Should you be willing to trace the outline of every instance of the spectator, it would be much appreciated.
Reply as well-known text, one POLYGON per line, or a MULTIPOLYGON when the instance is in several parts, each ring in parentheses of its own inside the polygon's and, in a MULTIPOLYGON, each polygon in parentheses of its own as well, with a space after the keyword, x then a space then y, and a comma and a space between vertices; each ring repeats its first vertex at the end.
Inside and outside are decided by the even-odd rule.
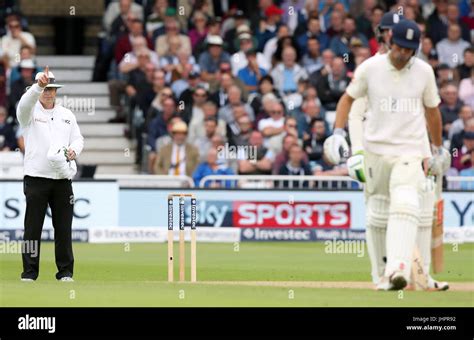
POLYGON ((196 63, 194 57, 189 55, 185 50, 181 50, 181 42, 178 36, 170 36, 168 42, 169 47, 167 51, 160 58, 160 66, 166 73, 165 79, 167 83, 171 83, 177 79, 177 75, 173 74, 177 67, 180 62, 177 55, 184 57, 184 61, 186 65, 190 64, 191 70, 196 63))
POLYGON ((313 119, 310 124, 311 128, 309 133, 303 143, 304 150, 308 156, 309 161, 312 169, 323 157, 324 151, 323 145, 325 141, 328 136, 326 128, 326 123, 323 118, 318 117, 313 119))
POLYGON ((356 25, 357 31, 363 34, 369 40, 374 37, 375 31, 381 20, 384 13, 384 9, 380 6, 378 6, 376 1, 372 0, 365 0, 362 14, 356 18, 356 25))
POLYGON ((164 70, 158 69, 154 71, 153 78, 153 95, 154 97, 152 101, 146 118, 147 122, 151 119, 155 117, 157 111, 161 111, 163 108, 163 100, 169 97, 173 98, 173 92, 170 87, 166 86, 165 79, 165 75, 164 70))
POLYGON ((261 65, 258 60, 258 53, 255 49, 251 49, 246 51, 246 55, 247 65, 238 71, 238 77, 244 84, 248 93, 253 93, 257 91, 257 85, 262 78, 268 73, 261 65))
MULTIPOLYGON (((193 174, 193 179, 196 186, 198 186, 202 178, 211 175, 234 175, 234 171, 224 163, 218 162, 218 151, 212 147, 205 156, 206 160, 199 165, 193 174)), ((207 188, 211 187, 212 188, 232 188, 232 181, 228 180, 219 180, 217 181, 210 181, 206 182, 205 187, 207 188)))
POLYGON ((143 10, 142 6, 136 3, 131 0, 121 0, 119 1, 110 2, 107 8, 103 17, 103 25, 106 31, 110 33, 118 33, 117 30, 120 25, 120 21, 124 24, 127 20, 127 16, 130 12, 136 19, 143 20, 143 10), (116 32, 114 32, 114 27, 115 29, 116 32))
POLYGON ((284 11, 275 5, 272 5, 265 9, 265 20, 260 21, 260 24, 258 30, 256 30, 256 35, 258 42, 258 50, 263 51, 265 44, 272 38, 276 36, 276 33, 281 20, 281 17, 284 11))
POLYGON ((289 31, 288 27, 285 25, 280 25, 277 30, 276 36, 267 41, 265 45, 263 50, 263 54, 268 64, 275 65, 277 62, 275 58, 276 50, 277 52, 278 42, 284 39, 284 38, 291 37, 289 31))
POLYGON ((326 33, 322 33, 320 29, 320 22, 318 16, 313 16, 308 19, 307 24, 307 30, 302 34, 297 37, 297 43, 300 50, 302 54, 308 53, 308 40, 311 38, 315 38, 318 42, 318 48, 319 48, 318 52, 321 52, 329 47, 330 40, 328 35, 326 33))
MULTIPOLYGON (((468 154, 470 154, 470 167, 464 169, 460 171, 459 175, 462 177, 474 177, 474 149, 471 149, 468 154)), ((474 189, 474 181, 461 181, 461 190, 468 190, 473 191, 474 189)))
POLYGON ((165 174, 177 176, 180 175, 192 176, 199 162, 199 152, 194 146, 186 142, 187 132, 187 125, 183 122, 176 122, 172 128, 172 142, 162 147, 155 162, 154 171, 155 174, 165 174))
POLYGON ((459 65, 456 67, 457 79, 461 80, 467 78, 471 77, 471 71, 474 67, 474 46, 473 48, 472 46, 465 49, 463 55, 463 63, 459 65))
POLYGON ((454 134, 451 140, 450 147, 451 154, 453 155, 457 154, 462 147, 465 134, 470 131, 474 131, 474 118, 471 117, 464 122, 464 128, 463 130, 459 132, 454 134))
POLYGON ((20 52, 20 62, 17 66, 12 68, 9 76, 10 86, 11 87, 13 83, 17 80, 21 78, 21 74, 20 73, 21 69, 20 65, 22 60, 30 60, 33 62, 34 66, 34 76, 35 74, 43 70, 39 67, 38 67, 36 63, 34 58, 35 58, 34 54, 32 53, 32 49, 28 46, 25 45, 21 47, 20 52))
POLYGON ((440 110, 442 115, 443 131, 443 136, 447 137, 451 124, 458 118, 458 115, 463 104, 458 97, 458 90, 456 86, 452 84, 448 84, 440 91, 443 102, 440 106, 440 110))
POLYGON ((307 98, 303 103, 302 108, 302 114, 298 116, 297 122, 298 130, 297 128, 299 138, 307 139, 311 129, 311 124, 314 119, 321 118, 325 122, 321 114, 321 108, 319 103, 317 99, 311 99, 307 98))
POLYGON ((263 119, 258 123, 258 129, 262 134, 264 138, 264 146, 272 150, 275 154, 280 151, 277 147, 281 148, 281 142, 283 135, 285 131, 285 114, 283 105, 279 101, 274 102, 270 112, 268 112, 270 116, 269 118, 263 119))
POLYGON ((9 117, 16 117, 16 107, 18 102, 25 91, 25 88, 32 85, 34 81, 36 73, 35 74, 36 67, 31 59, 22 60, 19 66, 20 72, 20 78, 15 81, 12 85, 10 90, 9 101, 9 117))
POLYGON ((32 51, 34 55, 36 47, 35 37, 31 33, 22 31, 21 22, 17 19, 13 19, 8 22, 8 30, 6 35, 0 38, 0 55, 5 61, 7 68, 12 68, 18 65, 20 60, 18 58, 22 46, 28 46, 32 51))
POLYGON ((297 84, 300 79, 307 79, 308 76, 304 68, 296 63, 296 50, 292 47, 287 47, 283 49, 282 57, 283 61, 274 67, 271 73, 271 75, 274 81, 275 87, 279 92, 287 107, 295 108, 301 106, 302 96, 297 93, 298 89, 297 84))
MULTIPOLYGON (((158 154, 163 146, 164 146, 172 142, 172 127, 178 122, 182 122, 182 119, 178 116, 176 115, 171 117, 172 118, 168 120, 167 129, 167 133, 161 136, 156 139, 155 147, 155 151, 157 155, 158 154)), ((152 162, 148 164, 151 165, 149 172, 150 173, 154 172, 153 171, 153 162, 152 162)))
POLYGON ((138 52, 138 61, 139 67, 129 73, 129 79, 125 91, 130 99, 131 108, 137 106, 143 113, 147 113, 154 96, 153 87, 153 81, 155 66, 150 61, 150 55, 148 50, 143 50, 138 52))
POLYGON ((434 0, 435 9, 429 17, 427 22, 428 26, 428 35, 431 39, 435 45, 444 38, 446 37, 447 27, 447 8, 448 8, 446 0, 434 0))
POLYGON ((331 64, 331 68, 328 74, 320 78, 316 84, 317 91, 320 99, 322 103, 326 110, 335 110, 337 103, 344 92, 350 81, 349 77, 346 74, 346 68, 344 62, 342 58, 335 58, 331 64))
MULTIPOLYGON (((129 34, 125 34, 118 38, 115 48, 115 61, 117 65, 121 62, 125 55, 126 54, 132 51, 133 41, 137 38, 144 37, 143 23, 140 19, 136 18, 131 18, 128 22, 129 34)), ((152 50, 152 44, 150 39, 146 38, 147 40, 147 47, 152 50)))
MULTIPOLYGON (((312 175, 311 171, 308 164, 303 160, 304 153, 300 145, 294 143, 289 150, 289 158, 288 162, 281 167, 278 174, 281 175, 288 175, 297 176, 312 175)), ((301 181, 295 180, 293 181, 283 181, 283 187, 286 188, 290 187, 293 188, 308 188, 308 181, 301 181)))
MULTIPOLYGON (((291 134, 287 134, 283 139, 282 147, 282 151, 278 154, 276 156, 274 161, 272 165, 272 174, 278 174, 282 166, 288 162, 289 158, 289 151, 292 145, 297 144, 298 144, 298 138, 291 134)), ((303 158, 305 162, 309 162, 306 154, 303 154, 303 158)))
POLYGON ((439 59, 441 63, 445 63, 453 68, 463 63, 463 53, 466 48, 470 47, 469 43, 461 38, 461 32, 459 24, 452 24, 448 26, 448 36, 436 44, 436 48, 439 59))
POLYGON ((442 90, 445 86, 452 84, 454 80, 454 73, 452 69, 446 64, 442 63, 444 64, 440 64, 435 68, 436 76, 436 80, 438 87, 438 88, 442 90))
POLYGON ((242 33, 250 33, 251 31, 248 25, 247 20, 245 14, 242 10, 237 9, 233 17, 233 27, 226 31, 224 37, 224 41, 230 42, 227 47, 227 52, 231 54, 237 52, 239 43, 238 36, 242 33))
POLYGON ((180 25, 178 20, 173 16, 167 16, 165 20, 165 34, 158 36, 155 41, 155 49, 157 53, 160 57, 169 54, 170 44, 173 37, 177 37, 179 40, 180 51, 184 51, 187 55, 191 55, 192 51, 190 39, 187 35, 180 33, 180 25))
POLYGON ((325 32, 329 37, 329 38, 333 38, 337 36, 343 32, 344 22, 344 13, 342 12, 336 11, 332 11, 330 15, 330 20, 325 32))
POLYGON ((169 4, 167 0, 155 0, 152 8, 153 12, 147 17, 146 24, 146 29, 147 35, 150 39, 152 36, 154 31, 164 27, 165 18, 167 9, 169 4))
POLYGON ((195 126, 203 124, 204 120, 204 116, 203 107, 206 102, 208 98, 208 94, 206 88, 198 85, 194 90, 193 95, 193 100, 192 104, 185 107, 183 111, 183 117, 185 122, 189 122, 189 130, 188 141, 192 144, 194 144, 195 140, 198 136, 194 135, 195 130, 195 126))
POLYGON ((321 56, 323 66, 318 70, 310 74, 309 80, 311 85, 315 86, 321 77, 328 75, 331 69, 331 66, 335 57, 334 53, 329 49, 325 49, 327 50, 324 50, 321 56))
POLYGON ((469 78, 462 79, 459 85, 459 96, 460 100, 471 107, 471 109, 474 109, 474 67, 472 68, 471 69, 471 77, 469 78))
POLYGON ((248 98, 248 102, 252 108, 256 116, 256 123, 267 114, 262 113, 262 99, 266 94, 270 93, 276 96, 276 91, 274 90, 272 77, 268 75, 264 75, 259 81, 258 86, 258 90, 255 92, 250 94, 248 98))
POLYGON ((231 62, 232 72, 234 76, 238 76, 238 72, 242 69, 246 67, 248 63, 247 53, 250 52, 254 54, 259 68, 265 69, 265 73, 269 71, 271 64, 267 62, 264 56, 261 52, 257 52, 253 45, 251 33, 243 33, 238 36, 239 42, 239 51, 233 54, 231 58, 231 62))
POLYGON ((121 74, 127 74, 134 69, 138 68, 138 61, 137 52, 141 50, 148 50, 150 55, 150 60, 155 66, 157 69, 160 65, 159 56, 154 51, 149 49, 148 46, 147 39, 142 36, 136 36, 131 42, 132 46, 132 50, 124 55, 118 66, 121 74))
POLYGON ((227 95, 228 95, 228 104, 221 108, 218 114, 219 118, 224 120, 228 124, 234 121, 233 108, 243 105, 245 111, 253 122, 255 120, 255 116, 253 110, 249 104, 243 102, 241 98, 242 98, 242 91, 235 84, 229 87, 227 95))
POLYGON ((256 149, 255 155, 255 159, 249 159, 240 153, 238 163, 238 168, 239 174, 249 175, 264 174, 271 174, 272 164, 274 160, 274 155, 272 151, 264 147, 263 142, 263 138, 262 134, 258 131, 253 131, 250 136, 249 141, 248 147, 252 147, 256 149))
POLYGON ((473 109, 469 106, 467 105, 463 105, 465 106, 462 106, 459 112, 459 118, 454 121, 453 122, 450 127, 448 135, 448 139, 451 141, 454 135, 455 135, 461 132, 464 128, 467 121, 473 117, 474 117, 473 113, 473 109))
POLYGON ((194 28, 189 31, 189 36, 191 44, 192 51, 194 52, 199 43, 203 42, 206 37, 208 32, 207 25, 207 17, 203 12, 199 11, 195 11, 193 15, 193 22, 194 28))
POLYGON ((207 153, 211 150, 212 144, 212 139, 217 132, 217 126, 218 122, 215 117, 206 117, 203 122, 204 130, 204 135, 196 138, 194 142, 191 142, 192 145, 196 146, 199 152, 200 156, 200 163, 205 162, 207 153))
MULTIPOLYGON (((173 88, 173 92, 179 97, 178 102, 183 105, 187 106, 192 105, 193 99, 193 95, 194 91, 201 82, 200 71, 191 71, 188 75, 188 80, 181 83, 185 84, 185 89, 178 93, 173 88)), ((179 83, 181 81, 177 79, 175 83, 179 83)), ((174 85, 173 83, 172 89, 174 85)))
POLYGON ((474 148, 474 119, 472 118, 468 120, 468 121, 464 130, 463 137, 463 143, 460 149, 453 153, 453 159, 452 164, 455 169, 459 171, 472 167, 471 161, 471 157, 470 153, 474 148))
POLYGON ((368 42, 366 37, 356 31, 355 20, 351 17, 346 17, 344 20, 343 30, 341 34, 332 38, 330 44, 330 49, 334 52, 336 56, 344 57, 349 55, 351 52, 350 46, 356 41, 361 43, 363 47, 368 47, 368 42))
POLYGON ((320 43, 316 36, 311 36, 307 38, 307 48, 305 53, 302 58, 302 66, 306 69, 307 74, 311 74, 319 70, 323 67, 322 59, 320 55, 320 43))
POLYGON ((230 130, 229 141, 229 145, 234 146, 242 146, 249 145, 250 136, 253 130, 252 127, 252 123, 248 116, 249 115, 241 115, 237 120, 237 128, 230 130))
POLYGON ((428 62, 430 57, 431 56, 436 53, 437 54, 435 49, 431 40, 432 39, 428 37, 424 37, 422 40, 421 45, 421 49, 417 56, 421 59, 426 62, 428 62))
POLYGON ((221 37, 217 35, 208 35, 207 39, 207 50, 200 55, 199 60, 199 67, 200 65, 202 79, 207 82, 211 82, 216 80, 216 75, 219 69, 219 65, 223 62, 230 62, 230 57, 228 53, 224 51, 222 47, 223 41, 221 37))
POLYGON ((7 122, 7 112, 4 106, 0 106, 0 151, 11 151, 15 150, 17 146, 15 132, 12 125, 7 122))

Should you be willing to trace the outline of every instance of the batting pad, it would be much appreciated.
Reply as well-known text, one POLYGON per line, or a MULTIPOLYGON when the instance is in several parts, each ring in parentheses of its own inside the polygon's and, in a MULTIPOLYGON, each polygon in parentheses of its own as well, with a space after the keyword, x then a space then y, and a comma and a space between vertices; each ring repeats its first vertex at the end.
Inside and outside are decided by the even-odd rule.
POLYGON ((366 215, 367 224, 366 235, 368 251, 372 269, 371 273, 373 282, 378 283, 380 278, 383 276, 385 269, 385 263, 384 259, 386 256, 386 239, 387 225, 389 214, 389 206, 390 202, 388 197, 381 195, 373 195, 368 198, 367 207, 367 217, 366 215))
POLYGON ((421 256, 423 260, 423 268, 425 273, 429 273, 431 261, 431 241, 432 229, 433 215, 435 200, 435 193, 433 188, 429 188, 420 194, 420 221, 417 234, 416 243, 419 249, 421 256))

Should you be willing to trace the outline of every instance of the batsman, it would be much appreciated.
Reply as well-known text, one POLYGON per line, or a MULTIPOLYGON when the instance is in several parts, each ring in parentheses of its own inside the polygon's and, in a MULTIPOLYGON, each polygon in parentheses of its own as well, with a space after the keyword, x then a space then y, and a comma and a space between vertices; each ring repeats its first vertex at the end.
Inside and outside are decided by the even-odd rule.
MULTIPOLYGON (((343 130, 353 103, 356 99, 365 98, 367 110, 363 124, 362 143, 348 161, 349 172, 355 177, 365 183, 365 197, 367 212, 367 239, 372 268, 372 275, 378 289, 389 290, 403 290, 409 282, 413 253, 418 238, 422 234, 418 230, 428 215, 430 229, 434 200, 433 191, 434 187, 426 178, 421 165, 424 159, 429 158, 429 174, 442 176, 444 165, 449 162, 449 154, 442 146, 442 132, 441 115, 437 105, 440 103, 433 70, 430 65, 415 57, 420 41, 421 32, 415 22, 403 19, 393 26, 390 38, 391 48, 390 53, 377 55, 367 60, 357 68, 353 80, 337 105, 334 135, 324 144, 329 159, 336 163, 340 160, 340 149, 349 152, 343 130), (432 143, 431 152, 428 141, 428 132, 432 143)), ((431 234, 424 233, 423 243, 422 252, 431 251, 431 234)))

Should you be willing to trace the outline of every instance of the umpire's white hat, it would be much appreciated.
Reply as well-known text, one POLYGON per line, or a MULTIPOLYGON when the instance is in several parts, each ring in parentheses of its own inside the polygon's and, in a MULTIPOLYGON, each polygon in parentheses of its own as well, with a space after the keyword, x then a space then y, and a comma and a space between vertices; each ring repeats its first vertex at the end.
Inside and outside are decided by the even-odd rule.
MULTIPOLYGON (((50 88, 60 88, 64 86, 59 84, 58 84, 55 82, 55 78, 54 74, 50 71, 48 72, 49 84, 45 87, 50 88)), ((44 73, 45 72, 38 72, 35 77, 36 82, 44 73)))

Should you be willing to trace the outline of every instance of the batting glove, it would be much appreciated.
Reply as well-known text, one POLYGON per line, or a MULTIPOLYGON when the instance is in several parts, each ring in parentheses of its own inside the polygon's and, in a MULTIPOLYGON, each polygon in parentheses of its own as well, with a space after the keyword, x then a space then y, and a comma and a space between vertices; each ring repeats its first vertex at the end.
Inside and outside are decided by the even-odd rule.
POLYGON ((429 174, 434 175, 443 175, 450 168, 451 162, 451 156, 448 150, 441 146, 439 147, 433 147, 433 157, 429 159, 428 164, 429 174))
POLYGON ((333 134, 325 140, 324 145, 324 152, 329 162, 335 165, 339 164, 341 161, 341 157, 345 156, 349 154, 349 146, 346 140, 346 132, 340 128, 336 128, 333 134))
POLYGON ((359 151, 348 159, 347 162, 347 167, 349 175, 351 178, 363 183, 365 182, 365 169, 364 156, 363 151, 359 151))

